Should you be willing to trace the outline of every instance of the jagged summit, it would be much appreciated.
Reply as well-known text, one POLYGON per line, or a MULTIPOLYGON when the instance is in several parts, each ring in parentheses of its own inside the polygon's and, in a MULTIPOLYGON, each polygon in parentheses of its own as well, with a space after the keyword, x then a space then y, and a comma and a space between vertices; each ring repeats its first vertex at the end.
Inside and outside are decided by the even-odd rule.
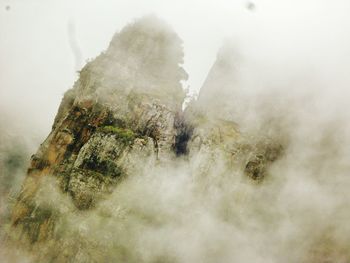
POLYGON ((316 116, 325 100, 305 100, 305 96, 288 98, 294 93, 281 94, 256 92, 255 86, 268 86, 256 81, 265 71, 258 71, 246 59, 242 67, 233 45, 227 43, 219 52, 216 61, 209 73, 197 101, 192 101, 183 112, 182 107, 184 92, 181 87, 181 80, 187 77, 181 66, 183 54, 181 41, 172 28, 154 16, 148 16, 131 23, 114 36, 108 48, 83 68, 76 83, 64 96, 50 133, 31 159, 27 173, 21 169, 28 166, 21 149, 26 151, 19 138, 29 137, 28 131, 37 128, 30 125, 18 137, 2 136, 9 132, 13 135, 9 119, 0 131, 0 194, 11 199, 9 208, 0 200, 0 262, 72 263, 124 262, 128 263, 249 262, 350 262, 350 237, 347 225, 350 215, 346 208, 350 204, 349 185, 349 123, 335 112, 321 119, 316 116), (18 196, 12 194, 12 181, 16 174, 27 175, 18 196))
POLYGON ((237 52, 232 42, 228 41, 220 48, 215 62, 210 70, 206 79, 200 91, 196 105, 203 111, 210 115, 214 115, 217 118, 220 114, 220 118, 231 120, 230 116, 230 112, 234 107, 234 92, 236 79, 235 79, 237 68, 236 69, 237 57, 237 52))
POLYGON ((95 206, 104 196, 109 194, 122 177, 140 172, 140 159, 146 162, 165 161, 176 155, 173 151, 176 134, 175 120, 181 111, 184 94, 180 81, 188 77, 180 65, 183 60, 182 42, 170 27, 154 16, 148 16, 129 24, 119 33, 114 36, 108 49, 82 68, 79 78, 73 88, 66 92, 57 113, 51 133, 32 157, 27 177, 17 203, 13 211, 12 224, 26 234, 31 242, 54 238, 55 211, 47 211, 36 203, 35 199, 43 177, 51 175, 57 178, 62 192, 69 195, 77 209, 87 210, 95 206))
POLYGON ((132 92, 141 94, 149 94, 164 101, 168 100, 169 104, 182 104, 185 95, 180 81, 188 79, 187 74, 181 66, 183 62, 183 52, 182 41, 169 25, 163 21, 152 15, 144 17, 128 25, 118 33, 116 33, 106 51, 102 53, 94 60, 88 63, 81 71, 81 76, 76 86, 77 86, 80 94, 88 95, 91 94, 98 95, 102 100, 111 101, 111 95, 117 92, 127 95, 132 92), (170 94, 171 100, 168 99, 170 94))
MULTIPOLYGON (((271 152, 270 148, 240 143, 241 135, 232 121, 222 120, 224 111, 217 111, 220 116, 213 114, 217 103, 227 102, 226 89, 232 84, 228 75, 233 67, 225 50, 221 51, 202 90, 198 103, 203 106, 208 102, 208 109, 190 106, 185 114, 182 110, 184 94, 180 81, 188 77, 181 66, 183 59, 182 42, 169 26, 153 16, 148 16, 128 25, 114 36, 107 50, 91 61, 81 70, 79 78, 72 89, 66 92, 58 111, 51 132, 33 156, 21 191, 13 209, 12 225, 21 240, 27 240, 31 249, 42 246, 47 250, 38 262, 68 262, 143 262, 128 244, 114 243, 99 237, 88 240, 67 218, 67 210, 75 217, 82 219, 94 216, 102 219, 97 224, 109 233, 114 231, 122 240, 136 229, 121 228, 118 223, 127 224, 129 220, 147 222, 152 228, 167 223, 167 218, 160 220, 151 218, 142 212, 143 187, 130 190, 132 194, 123 199, 113 197, 127 180, 142 180, 153 177, 155 170, 159 169, 165 174, 170 170, 181 173, 177 168, 186 167, 189 172, 187 182, 193 181, 195 187, 188 189, 210 188, 211 183, 226 176, 232 178, 244 170, 253 179, 258 181, 265 176, 266 164, 277 158, 251 158, 258 154, 271 152), (123 215, 107 206, 104 211, 98 210, 100 205, 108 200, 118 207, 128 207, 128 200, 138 200, 142 203, 124 210, 123 215), (57 195, 47 201, 46 197, 51 178, 55 182, 57 195), (96 254, 89 254, 89 248, 100 251, 96 254), (102 253, 107 246, 111 255, 102 253), (119 230, 128 231, 119 236, 119 230), (55 197, 63 195, 63 200, 55 197)), ((178 205, 182 201, 177 199, 172 204, 178 205)), ((150 262, 159 262, 159 258, 150 262)))

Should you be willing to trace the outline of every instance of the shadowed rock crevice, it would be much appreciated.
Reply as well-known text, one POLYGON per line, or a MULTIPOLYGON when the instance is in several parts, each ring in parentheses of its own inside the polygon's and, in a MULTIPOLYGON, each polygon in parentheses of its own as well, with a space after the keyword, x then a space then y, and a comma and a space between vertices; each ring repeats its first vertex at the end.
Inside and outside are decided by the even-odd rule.
POLYGON ((194 129, 190 123, 185 119, 185 116, 184 111, 176 116, 175 123, 176 134, 175 138, 175 142, 173 146, 173 151, 175 152, 176 156, 188 155, 189 151, 188 146, 189 141, 190 141, 193 134, 193 129, 194 129))

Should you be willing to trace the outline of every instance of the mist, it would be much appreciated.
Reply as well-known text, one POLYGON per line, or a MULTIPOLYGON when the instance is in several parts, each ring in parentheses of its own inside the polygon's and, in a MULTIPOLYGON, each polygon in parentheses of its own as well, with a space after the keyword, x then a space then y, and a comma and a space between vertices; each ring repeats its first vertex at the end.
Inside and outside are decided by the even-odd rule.
MULTIPOLYGON (((349 201, 350 127, 348 105, 350 77, 347 72, 350 67, 350 21, 348 17, 349 1, 229 1, 150 1, 146 4, 135 1, 73 1, 1 1, 0 30, 4 37, 0 44, 0 53, 1 167, 1 211, 3 224, 1 235, 6 242, 1 243, 0 259, 8 262, 116 262, 350 262, 349 201), (130 154, 126 167, 128 173, 109 194, 104 194, 93 209, 82 211, 76 208, 70 195, 61 191, 58 178, 49 174, 42 179, 35 200, 36 206, 50 209, 57 220, 55 228, 55 242, 36 243, 29 250, 27 240, 19 238, 8 222, 18 192, 25 177, 30 157, 49 132, 64 92, 71 87, 78 76, 77 71, 107 48, 113 36, 126 25, 150 13, 160 17, 174 29, 183 41, 184 55, 183 67, 190 77, 181 84, 189 97, 185 114, 194 110, 207 114, 208 123, 197 125, 188 144, 189 155, 177 157, 171 156, 159 164, 151 155, 130 154), (247 162, 276 146, 281 150, 266 166, 262 180, 251 180, 245 170, 247 162), (208 126, 211 130, 220 129, 217 119, 236 123, 231 135, 234 142, 217 140, 214 136, 205 134, 203 145, 196 140, 208 126), (14 249, 18 244, 19 252, 14 249)), ((106 99, 113 102, 113 98, 106 94, 106 99)))
POLYGON ((271 73, 280 66, 293 67, 284 74, 292 74, 301 65, 306 69, 317 67, 328 72, 318 72, 324 79, 328 75, 346 78, 346 66, 349 56, 349 20, 347 14, 349 2, 339 0, 329 3, 325 1, 272 1, 264 0, 256 1, 254 11, 246 8, 247 1, 175 1, 148 1, 146 5, 135 1, 106 1, 102 4, 96 1, 46 1, 36 0, 23 2, 18 0, 3 0, 0 16, 0 27, 3 37, 0 48, 1 72, 1 110, 3 114, 10 115, 19 120, 29 120, 34 123, 38 129, 44 129, 41 134, 47 134, 63 94, 72 84, 77 77, 76 72, 86 60, 93 58, 105 49, 112 36, 126 24, 136 18, 149 13, 154 13, 169 22, 184 41, 185 57, 185 68, 191 77, 183 87, 189 87, 192 92, 198 93, 224 39, 232 37, 236 46, 253 60, 257 60, 265 64, 264 69, 271 73), (75 50, 77 46, 80 51, 77 64, 75 50), (40 106, 45 106, 45 112, 40 106), (5 6, 11 7, 8 11, 5 6))

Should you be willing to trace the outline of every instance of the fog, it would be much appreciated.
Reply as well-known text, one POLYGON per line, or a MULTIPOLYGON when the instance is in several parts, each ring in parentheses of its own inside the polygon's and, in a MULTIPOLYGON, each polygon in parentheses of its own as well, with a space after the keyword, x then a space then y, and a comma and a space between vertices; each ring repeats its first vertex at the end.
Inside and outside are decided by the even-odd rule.
POLYGON ((105 49, 113 34, 133 19, 149 13, 155 13, 169 22, 184 41, 185 55, 185 68, 191 77, 184 87, 190 86, 192 92, 198 92, 206 77, 207 73, 215 59, 216 53, 225 38, 232 38, 236 46, 259 63, 263 63, 265 72, 261 72, 262 77, 281 67, 285 68, 285 74, 294 74, 295 70, 314 70, 327 81, 332 82, 336 79, 340 81, 347 77, 346 68, 349 58, 349 2, 345 0, 330 1, 273 1, 263 0, 255 1, 255 10, 247 9, 247 1, 157 1, 153 0, 142 3, 138 1, 48 1, 33 0, 29 1, 12 0, 2 0, 0 14, 0 30, 2 37, 0 45, 1 76, 0 103, 2 113, 22 122, 29 121, 28 125, 35 125, 43 134, 47 134, 64 91, 70 87, 77 76, 76 72, 87 59, 93 58, 105 49), (8 11, 5 6, 11 6, 8 11), (81 52, 76 54, 77 48, 81 52))
MULTIPOLYGON (((135 19, 149 13, 154 13, 168 22, 183 40, 185 56, 184 67, 190 79, 182 84, 192 94, 198 94, 202 86, 202 107, 213 115, 231 120, 238 124, 240 132, 253 141, 267 137, 281 144, 285 152, 268 169, 269 177, 261 184, 249 181, 239 169, 231 170, 220 153, 214 157, 200 151, 190 156, 188 161, 179 159, 164 165, 153 167, 152 160, 144 159, 137 174, 124 180, 106 200, 100 203, 94 211, 77 212, 70 199, 59 191, 55 179, 48 176, 42 184, 46 186, 39 191, 36 202, 42 206, 53 207, 60 218, 57 231, 65 242, 58 243, 68 256, 77 251, 76 262, 85 262, 106 260, 136 262, 347 262, 350 256, 349 213, 349 195, 350 127, 348 105, 350 77, 350 32, 350 1, 274 1, 270 0, 240 1, 140 1, 12 1, 1 1, 0 20, 0 31, 3 37, 0 43, 0 87, 1 133, 9 146, 3 147, 1 162, 14 147, 11 140, 22 139, 25 150, 18 175, 11 185, 15 192, 24 175, 25 161, 49 132, 64 92, 74 84, 78 71, 87 61, 106 49, 114 33, 135 19), (200 168, 203 163, 213 165, 203 176, 200 168), (214 64, 220 64, 227 65, 217 69, 214 64)), ((48 243, 41 250, 40 260, 50 257, 59 257, 52 248, 55 244, 48 243)), ((21 262, 31 258, 23 252, 17 259, 21 262)), ((17 258, 10 249, 3 258, 17 258)), ((13 172, 7 170, 1 181, 13 172)))

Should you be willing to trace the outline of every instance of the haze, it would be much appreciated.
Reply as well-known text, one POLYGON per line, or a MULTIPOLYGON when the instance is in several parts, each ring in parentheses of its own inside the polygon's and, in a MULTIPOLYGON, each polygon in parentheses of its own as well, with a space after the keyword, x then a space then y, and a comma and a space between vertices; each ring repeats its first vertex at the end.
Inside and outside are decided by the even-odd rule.
POLYGON ((253 2, 220 0, 214 1, 165 1, 161 0, 141 1, 51 1, 34 0, 28 1, 2 0, 0 8, 0 106, 3 122, 9 118, 18 123, 30 130, 44 135, 48 133, 63 93, 72 86, 77 76, 76 71, 89 59, 93 58, 106 48, 113 34, 126 24, 143 15, 153 13, 159 16, 172 25, 184 42, 185 56, 184 66, 190 77, 184 87, 190 87, 191 93, 197 93, 203 83, 208 72, 224 39, 231 38, 244 59, 254 64, 265 78, 279 77, 273 73, 283 68, 284 74, 295 74, 296 70, 310 69, 325 81, 334 83, 348 95, 347 89, 350 52, 350 25, 348 15, 350 8, 350 2, 345 0, 327 1, 287 1, 257 0, 253 2), (253 3, 254 9, 248 8, 253 3))

